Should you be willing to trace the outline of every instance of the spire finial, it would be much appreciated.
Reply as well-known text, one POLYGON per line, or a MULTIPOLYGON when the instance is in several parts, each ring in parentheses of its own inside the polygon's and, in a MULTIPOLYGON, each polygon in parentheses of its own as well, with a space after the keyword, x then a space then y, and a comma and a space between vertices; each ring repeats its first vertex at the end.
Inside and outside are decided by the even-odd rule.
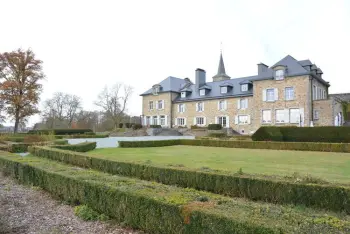
POLYGON ((216 81, 227 80, 231 78, 226 74, 225 70, 224 61, 223 63, 222 48, 222 43, 221 41, 220 56, 219 65, 218 69, 218 73, 213 77, 213 81, 216 81))

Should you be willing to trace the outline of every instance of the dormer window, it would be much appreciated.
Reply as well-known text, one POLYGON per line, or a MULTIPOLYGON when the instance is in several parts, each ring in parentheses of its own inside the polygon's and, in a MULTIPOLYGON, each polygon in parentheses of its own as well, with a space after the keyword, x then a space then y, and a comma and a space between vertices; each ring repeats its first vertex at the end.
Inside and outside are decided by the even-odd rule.
POLYGON ((186 92, 181 92, 181 98, 185 98, 186 96, 186 92))
POLYGON ((244 92, 248 91, 248 84, 242 84, 241 87, 241 91, 244 92))
POLYGON ((206 90, 204 89, 200 89, 200 96, 205 96, 206 94, 206 90))
POLYGON ((158 95, 160 91, 161 86, 157 84, 152 87, 152 91, 153 95, 158 95))
POLYGON ((220 90, 221 94, 226 94, 227 92, 227 86, 222 86, 221 88, 220 86, 220 90))
POLYGON ((284 72, 285 74, 284 70, 280 69, 278 70, 276 70, 275 73, 275 79, 278 80, 283 80, 284 78, 284 72))

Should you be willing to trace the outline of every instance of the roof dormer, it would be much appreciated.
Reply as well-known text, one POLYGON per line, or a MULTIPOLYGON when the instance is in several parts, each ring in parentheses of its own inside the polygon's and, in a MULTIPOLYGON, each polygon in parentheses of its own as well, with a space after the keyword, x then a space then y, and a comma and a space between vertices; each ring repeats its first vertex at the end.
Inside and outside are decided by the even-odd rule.
POLYGON ((185 88, 181 90, 180 89, 181 94, 181 98, 185 98, 191 94, 192 92, 193 91, 189 88, 187 87, 185 88))
POLYGON ((232 84, 228 82, 224 82, 223 84, 220 84, 220 92, 221 94, 225 94, 229 93, 233 90, 233 86, 232 84))
POLYGON ((211 87, 207 85, 204 85, 200 87, 199 90, 199 94, 200 96, 204 96, 208 94, 211 90, 211 87))
POLYGON ((253 85, 253 83, 249 80, 245 80, 241 82, 240 81, 240 86, 241 92, 247 92, 247 91, 251 90, 251 89, 253 85))
POLYGON ((158 95, 159 93, 160 91, 161 93, 162 87, 162 86, 158 84, 156 84, 152 86, 152 91, 153 95, 158 95))
POLYGON ((287 66, 282 65, 279 65, 272 67, 274 74, 274 79, 277 80, 284 80, 285 77, 287 73, 287 66))

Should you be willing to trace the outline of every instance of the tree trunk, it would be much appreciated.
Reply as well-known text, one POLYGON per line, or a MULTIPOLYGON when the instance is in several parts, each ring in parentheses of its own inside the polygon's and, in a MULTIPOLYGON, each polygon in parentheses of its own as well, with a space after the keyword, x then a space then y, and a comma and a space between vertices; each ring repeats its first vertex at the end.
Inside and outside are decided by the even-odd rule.
POLYGON ((14 133, 17 133, 18 132, 19 122, 20 121, 19 116, 19 112, 17 111, 15 115, 15 120, 14 133))

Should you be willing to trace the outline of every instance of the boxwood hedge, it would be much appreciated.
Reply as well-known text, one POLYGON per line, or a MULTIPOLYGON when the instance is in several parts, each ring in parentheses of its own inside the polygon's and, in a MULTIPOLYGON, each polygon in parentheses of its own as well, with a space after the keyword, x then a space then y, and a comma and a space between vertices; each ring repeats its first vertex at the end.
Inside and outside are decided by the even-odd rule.
POLYGON ((80 152, 87 152, 95 149, 96 147, 96 142, 83 142, 83 143, 68 145, 53 145, 50 147, 64 150, 66 150, 80 152))
POLYGON ((140 178, 144 180, 156 181, 165 184, 174 185, 193 188, 230 196, 235 197, 242 197, 250 199, 285 204, 298 204, 312 207, 321 208, 337 211, 343 211, 350 214, 350 188, 335 185, 307 184, 303 184, 284 179, 270 179, 218 172, 214 173, 193 170, 189 169, 154 166, 147 164, 143 164, 113 161, 89 155, 63 151, 42 147, 33 147, 29 149, 33 155, 67 163, 82 167, 100 170, 108 173, 140 178))
POLYGON ((45 129, 43 130, 32 130, 28 131, 28 134, 46 134, 63 135, 80 134, 88 133, 89 132, 93 132, 92 129, 45 129))
POLYGON ((243 199, 230 199, 226 197, 190 189, 186 189, 123 177, 115 176, 96 171, 80 169, 52 161, 31 156, 21 157, 0 154, 0 168, 7 174, 19 180, 20 182, 40 187, 48 191, 57 197, 70 202, 84 204, 99 212, 103 213, 128 226, 144 230, 150 233, 166 233, 170 234, 191 233, 219 234, 224 233, 310 233, 314 232, 323 233, 345 233, 350 231, 350 225, 346 217, 331 213, 306 209, 299 209, 291 207, 285 207, 278 205, 250 202, 243 199))

